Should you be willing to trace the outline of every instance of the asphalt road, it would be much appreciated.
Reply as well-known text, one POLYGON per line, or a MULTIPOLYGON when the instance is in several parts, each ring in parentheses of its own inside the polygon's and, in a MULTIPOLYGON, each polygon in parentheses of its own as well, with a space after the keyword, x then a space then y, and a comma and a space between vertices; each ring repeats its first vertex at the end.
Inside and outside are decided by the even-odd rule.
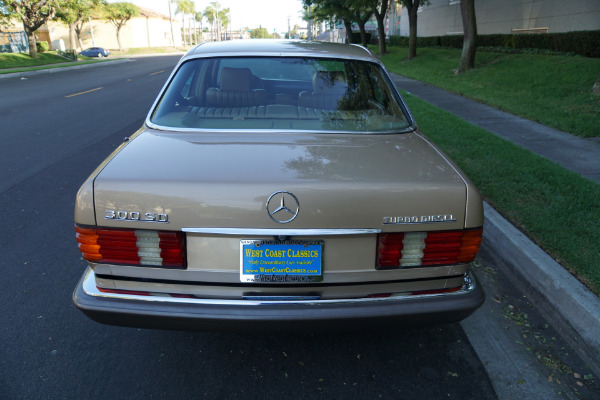
MULTIPOLYGON (((76 246, 73 227, 73 207, 77 188, 93 170, 122 140, 141 126, 148 110, 179 56, 164 56, 138 59, 114 65, 0 80, 0 135, 2 147, 0 162, 0 252, 0 336, 0 399, 137 399, 240 398, 337 399, 360 398, 415 399, 497 399, 489 374, 460 324, 410 330, 318 335, 210 333, 142 330, 101 325, 89 320, 72 305, 71 294, 85 267, 76 246)), ((483 325, 485 330, 506 329, 500 326, 487 326, 489 319, 475 318, 467 330, 475 332, 483 325)))

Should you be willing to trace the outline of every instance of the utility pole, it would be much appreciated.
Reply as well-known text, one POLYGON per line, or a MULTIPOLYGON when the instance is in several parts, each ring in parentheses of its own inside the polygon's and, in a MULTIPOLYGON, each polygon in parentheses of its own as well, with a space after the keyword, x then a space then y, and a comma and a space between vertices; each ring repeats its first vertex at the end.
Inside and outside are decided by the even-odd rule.
POLYGON ((94 35, 93 29, 92 22, 90 17, 88 17, 89 24, 90 26, 90 30, 92 41, 92 43, 93 47, 97 47, 96 46, 94 35))

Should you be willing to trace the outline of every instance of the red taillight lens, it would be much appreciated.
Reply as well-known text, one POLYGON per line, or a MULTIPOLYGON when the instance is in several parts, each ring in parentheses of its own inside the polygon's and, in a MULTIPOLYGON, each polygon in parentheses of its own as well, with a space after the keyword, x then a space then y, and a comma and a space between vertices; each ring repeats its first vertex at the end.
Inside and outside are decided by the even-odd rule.
POLYGON ((378 265, 384 267, 393 266, 397 266, 402 254, 404 234, 400 233, 401 234, 381 234, 378 238, 378 250, 377 255, 378 265))
POLYGON ((380 234, 378 238, 377 261, 377 269, 383 269, 413 266, 427 266, 473 262, 480 246, 483 228, 470 230, 423 232, 397 233, 380 234))
POLYGON ((126 229, 90 228, 75 226, 76 237, 84 259, 93 262, 133 265, 146 265, 181 268, 185 266, 185 238, 182 232, 157 231, 126 229))

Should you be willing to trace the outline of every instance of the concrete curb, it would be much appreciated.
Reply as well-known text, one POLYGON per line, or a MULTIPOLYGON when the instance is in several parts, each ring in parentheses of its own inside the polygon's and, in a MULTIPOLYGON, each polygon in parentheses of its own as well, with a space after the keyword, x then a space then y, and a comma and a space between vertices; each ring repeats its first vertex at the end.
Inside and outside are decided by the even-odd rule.
POLYGON ((550 321, 561 336, 578 354, 598 376, 600 372, 600 299, 569 273, 565 269, 510 223, 488 204, 484 203, 485 220, 484 233, 480 256, 483 260, 502 269, 513 283, 533 301, 544 317, 550 321))

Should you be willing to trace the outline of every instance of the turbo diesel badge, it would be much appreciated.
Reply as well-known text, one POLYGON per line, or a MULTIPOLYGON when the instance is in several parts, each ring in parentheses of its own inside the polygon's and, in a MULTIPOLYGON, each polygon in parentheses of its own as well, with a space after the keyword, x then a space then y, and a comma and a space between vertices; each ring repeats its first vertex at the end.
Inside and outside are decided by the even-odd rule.
POLYGON ((445 223, 456 222, 456 218, 451 214, 444 214, 440 215, 435 215, 413 216, 403 216, 387 217, 383 217, 383 225, 402 224, 417 224, 440 223, 445 223))

